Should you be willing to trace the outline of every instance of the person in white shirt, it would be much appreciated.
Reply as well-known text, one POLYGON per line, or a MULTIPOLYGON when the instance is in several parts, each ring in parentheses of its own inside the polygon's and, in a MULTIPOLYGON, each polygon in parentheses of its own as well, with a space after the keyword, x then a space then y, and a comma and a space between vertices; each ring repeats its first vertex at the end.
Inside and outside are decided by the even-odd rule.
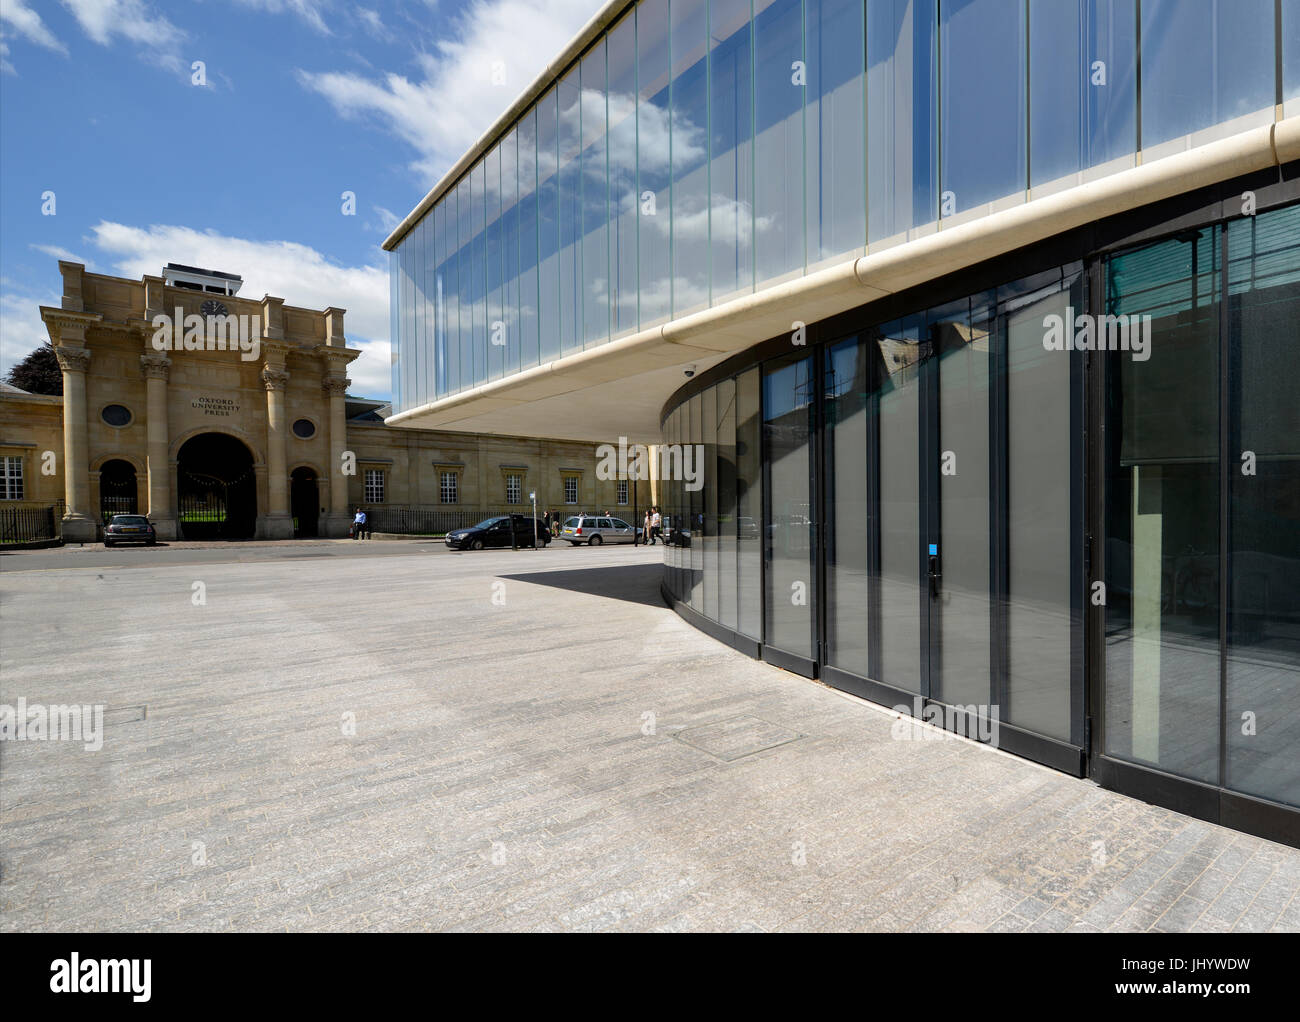
POLYGON ((661 516, 657 507, 655 507, 650 518, 650 539, 651 545, 655 544, 659 538, 662 522, 661 516))
POLYGON ((360 539, 366 527, 367 517, 364 511, 358 506, 354 518, 352 537, 355 540, 360 539))

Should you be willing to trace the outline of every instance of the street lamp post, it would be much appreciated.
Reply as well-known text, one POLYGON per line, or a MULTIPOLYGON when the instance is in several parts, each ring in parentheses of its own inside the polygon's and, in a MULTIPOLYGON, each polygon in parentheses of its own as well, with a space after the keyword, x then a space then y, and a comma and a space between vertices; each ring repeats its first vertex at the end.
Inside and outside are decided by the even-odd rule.
POLYGON ((534 535, 534 550, 538 550, 538 540, 536 510, 536 491, 530 491, 530 499, 532 503, 532 523, 534 535))

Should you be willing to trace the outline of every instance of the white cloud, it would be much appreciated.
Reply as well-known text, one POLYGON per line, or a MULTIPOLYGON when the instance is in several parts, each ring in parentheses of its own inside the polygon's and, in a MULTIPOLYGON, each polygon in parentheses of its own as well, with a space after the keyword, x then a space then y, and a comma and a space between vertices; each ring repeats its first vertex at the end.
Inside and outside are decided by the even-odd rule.
POLYGON ((353 12, 367 32, 374 37, 382 41, 391 41, 393 37, 391 33, 384 24, 379 14, 374 10, 366 8, 356 8, 353 12))
POLYGON ((351 394, 363 397, 389 397, 392 385, 390 359, 390 343, 386 340, 360 340, 349 338, 349 347, 362 349, 363 354, 348 366, 348 377, 352 382, 348 389, 351 394))
POLYGON ((57 307, 60 303, 59 295, 53 291, 39 293, 13 289, 8 281, 4 281, 0 296, 0 376, 6 374, 11 367, 49 340, 48 332, 40 316, 39 307, 44 305, 57 307))
POLYGON ((29 7, 26 0, 0 0, 0 22, 27 40, 50 50, 66 55, 66 48, 45 25, 40 15, 29 7))
POLYGON ((392 231, 401 221, 402 217, 382 206, 374 206, 374 211, 379 215, 381 228, 386 235, 392 231))
POLYGON ((437 43, 437 54, 425 54, 418 59, 419 81, 392 72, 376 80, 351 72, 298 72, 302 84, 327 99, 341 115, 356 118, 376 117, 420 155, 414 166, 431 185, 489 126, 595 13, 596 0, 475 0, 455 19, 451 36, 437 43), (504 72, 504 84, 493 84, 493 69, 498 63, 504 72))
MULTIPOLYGON (((186 34, 160 13, 155 12, 142 0, 62 0, 64 4, 76 18, 82 29, 92 40, 101 45, 109 45, 116 36, 144 46, 169 49, 179 46, 186 34)), ((175 56, 160 53, 160 57, 175 56)))
POLYGON ((297 16, 315 30, 326 35, 333 35, 325 20, 328 3, 321 0, 236 0, 243 6, 266 11, 275 14, 288 12, 297 16))
POLYGON ((62 247, 51 245, 29 244, 30 248, 58 260, 80 263, 93 271, 94 267, 93 261, 87 259, 62 247))
POLYGON ((351 391, 360 394, 386 394, 390 388, 389 347, 389 280, 385 257, 376 246, 373 265, 340 266, 309 246, 293 242, 240 238, 174 225, 154 225, 144 228, 103 221, 91 228, 95 245, 110 256, 116 273, 133 279, 156 274, 170 261, 239 273, 244 279, 241 297, 260 298, 264 293, 283 298, 287 304, 311 309, 346 308, 345 331, 350 347, 361 348, 364 353, 350 365, 349 376, 355 381, 351 391))

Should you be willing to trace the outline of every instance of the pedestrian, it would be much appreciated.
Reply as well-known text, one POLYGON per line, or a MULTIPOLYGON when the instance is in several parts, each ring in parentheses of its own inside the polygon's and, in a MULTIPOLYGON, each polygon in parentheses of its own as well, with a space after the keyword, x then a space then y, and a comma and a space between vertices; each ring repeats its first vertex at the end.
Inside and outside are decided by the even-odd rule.
POLYGON ((652 545, 659 540, 661 536, 662 518, 658 507, 654 506, 651 518, 651 537, 652 545))
POLYGON ((653 545, 652 532, 652 518, 650 508, 645 513, 642 531, 642 537, 647 545, 653 545))
POLYGON ((352 539, 355 540, 361 539, 366 526, 367 517, 362 508, 358 506, 355 512, 352 530, 352 539))

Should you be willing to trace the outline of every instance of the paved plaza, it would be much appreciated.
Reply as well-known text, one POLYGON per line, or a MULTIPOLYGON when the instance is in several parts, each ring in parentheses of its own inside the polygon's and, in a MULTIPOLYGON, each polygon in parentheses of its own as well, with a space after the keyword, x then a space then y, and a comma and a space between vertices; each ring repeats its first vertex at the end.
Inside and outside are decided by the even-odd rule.
POLYGON ((1203 823, 960 739, 896 738, 894 714, 734 652, 684 623, 658 599, 659 549, 606 548, 452 554, 436 542, 328 542, 38 551, 0 555, 0 704, 104 704, 104 743, 98 752, 69 741, 0 742, 0 930, 1197 930, 1300 930, 1300 851, 1203 823))

